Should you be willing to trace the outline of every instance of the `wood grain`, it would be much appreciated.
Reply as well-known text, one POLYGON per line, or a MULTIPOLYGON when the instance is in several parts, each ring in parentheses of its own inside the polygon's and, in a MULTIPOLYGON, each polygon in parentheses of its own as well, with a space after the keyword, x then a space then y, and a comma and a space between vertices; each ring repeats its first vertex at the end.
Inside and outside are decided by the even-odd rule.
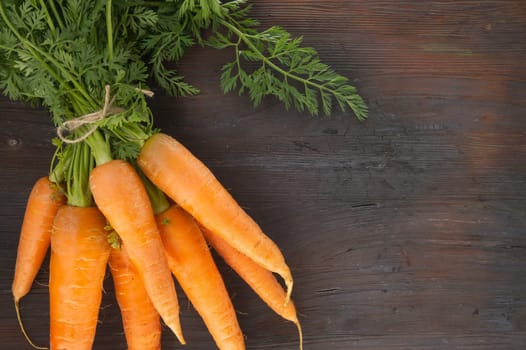
MULTIPOLYGON (((201 158, 282 249, 297 280, 294 295, 304 328, 305 349, 364 350, 440 349, 517 350, 526 349, 526 69, 526 5, 520 1, 447 1, 261 0, 253 2, 253 14, 264 26, 279 25, 304 38, 305 44, 316 48, 325 62, 352 79, 370 106, 370 119, 362 123, 339 111, 329 118, 316 118, 284 109, 274 98, 253 109, 247 96, 223 95, 218 86, 219 69, 232 55, 203 48, 192 49, 179 68, 186 78, 201 89, 201 95, 177 100, 158 93, 151 103, 159 127, 181 140, 201 158)), ((46 172, 53 149, 48 140, 55 134, 46 112, 2 98, 0 104, 1 162, 0 207, 0 335, 4 349, 31 349, 19 331, 9 292, 19 229, 27 196, 34 180, 46 172)), ((279 319, 218 259, 239 316, 249 349, 298 349, 294 326, 279 319)), ((46 344, 48 335, 47 268, 46 263, 31 294, 23 302, 23 317, 36 343, 46 344)), ((126 349, 111 281, 107 279, 95 349, 126 349)), ((213 349, 213 342, 185 297, 181 296, 182 322, 189 349, 213 349)), ((165 332, 162 349, 179 349, 174 337, 165 332)))

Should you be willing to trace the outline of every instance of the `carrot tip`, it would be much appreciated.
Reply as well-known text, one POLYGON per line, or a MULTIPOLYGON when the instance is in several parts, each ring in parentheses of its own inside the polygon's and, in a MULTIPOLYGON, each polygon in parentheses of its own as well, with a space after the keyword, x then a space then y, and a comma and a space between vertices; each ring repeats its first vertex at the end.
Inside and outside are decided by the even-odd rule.
POLYGON ((14 301, 16 313, 19 325, 24 336, 28 342, 33 348, 41 350, 48 350, 48 348, 35 345, 30 338, 26 331, 22 321, 19 306, 19 299, 15 299, 14 301))
POLYGON ((178 325, 177 323, 174 325, 170 324, 166 324, 172 331, 178 340, 182 345, 186 345, 186 342, 184 337, 183 334, 180 323, 178 325))
POLYGON ((176 333, 176 336, 179 341, 182 345, 186 345, 186 342, 182 334, 177 335, 176 333))

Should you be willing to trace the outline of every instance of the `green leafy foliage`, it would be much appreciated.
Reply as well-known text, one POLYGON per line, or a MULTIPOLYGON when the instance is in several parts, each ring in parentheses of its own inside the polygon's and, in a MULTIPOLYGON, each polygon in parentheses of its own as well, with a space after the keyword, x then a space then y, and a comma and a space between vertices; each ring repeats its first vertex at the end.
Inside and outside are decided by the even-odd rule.
POLYGON ((172 95, 186 96, 198 93, 199 89, 187 83, 177 71, 176 65, 190 47, 197 44, 205 44, 218 49, 232 48, 235 60, 224 65, 220 77, 220 84, 224 92, 236 91, 241 94, 247 93, 256 106, 268 95, 275 96, 288 107, 315 114, 332 114, 334 103, 342 110, 351 109, 360 120, 366 117, 367 107, 347 78, 338 74, 320 60, 314 49, 302 46, 302 37, 293 38, 285 29, 275 26, 259 32, 259 23, 248 16, 250 8, 244 0, 237 0, 221 3, 215 0, 192 0, 157 2, 134 1, 124 2, 116 1, 112 6, 112 48, 106 34, 108 24, 105 9, 109 2, 104 0, 90 1, 73 0, 41 2, 27 0, 23 1, 4 1, 5 12, 10 23, 0 27, 0 89, 10 98, 41 104, 49 108, 57 125, 66 119, 99 108, 104 95, 104 85, 120 83, 146 87, 146 82, 151 76, 163 90, 172 95), (205 40, 201 33, 210 27, 214 35, 205 40))
POLYGON ((301 37, 292 37, 285 29, 275 26, 261 31, 259 23, 248 16, 250 8, 244 0, 231 0, 223 3, 217 0, 129 1, 91 0, 5 0, 0 2, 0 90, 9 98, 45 107, 50 111, 54 125, 58 127, 71 120, 109 107, 111 114, 69 131, 68 138, 76 139, 73 143, 67 139, 55 142, 56 152, 50 173, 57 181, 65 183, 69 200, 76 205, 91 204, 86 175, 96 163, 114 158, 134 161, 145 140, 154 132, 151 112, 143 92, 151 81, 170 95, 183 96, 197 94, 199 89, 186 82, 177 69, 179 62, 191 46, 201 45, 233 51, 234 59, 223 66, 220 77, 220 85, 224 92, 247 93, 255 105, 260 104, 265 96, 273 96, 283 102, 286 107, 315 114, 331 114, 335 104, 343 111, 351 109, 360 120, 367 116, 367 107, 347 78, 338 74, 321 61, 315 49, 303 46, 301 37), (112 106, 104 106, 109 97, 112 106))
POLYGON ((315 116, 321 111, 328 116, 332 113, 334 102, 344 111, 350 108, 361 121, 367 117, 367 106, 347 78, 337 73, 321 61, 316 51, 312 48, 302 46, 302 37, 293 38, 290 33, 277 25, 260 32, 256 30, 257 22, 247 17, 247 7, 239 7, 240 2, 228 5, 230 12, 216 21, 226 29, 226 33, 217 32, 206 44, 218 49, 233 47, 235 52, 234 60, 224 65, 221 72, 220 83, 224 92, 236 90, 241 94, 247 92, 255 105, 259 105, 264 97, 271 95, 282 101, 287 109, 292 107, 300 111, 307 111, 315 116))
POLYGON ((216 16, 221 14, 221 5, 219 1, 215 0, 181 0, 180 3, 180 7, 178 11, 179 18, 189 13, 192 13, 195 22, 199 22, 204 23, 209 20, 212 16, 216 16))
POLYGON ((123 19, 120 30, 126 34, 129 29, 132 33, 141 34, 155 27, 159 21, 159 17, 157 13, 152 9, 142 6, 137 6, 129 9, 128 15, 123 19))

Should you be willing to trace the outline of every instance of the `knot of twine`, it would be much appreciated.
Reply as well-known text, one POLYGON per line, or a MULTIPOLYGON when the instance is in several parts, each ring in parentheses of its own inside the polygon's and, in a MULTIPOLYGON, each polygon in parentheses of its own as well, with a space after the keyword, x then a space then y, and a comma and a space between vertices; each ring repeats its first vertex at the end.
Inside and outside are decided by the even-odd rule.
MULTIPOLYGON (((115 101, 115 95, 110 99, 110 85, 105 85, 105 91, 104 104, 102 109, 97 111, 80 116, 63 122, 57 129, 57 135, 63 142, 71 144, 81 142, 87 138, 98 129, 97 122, 109 116, 125 111, 123 108, 115 107, 112 106, 115 101), (92 127, 82 135, 73 139, 68 138, 63 134, 66 132, 70 133, 85 125, 92 125, 92 127)), ((149 97, 153 97, 153 92, 149 90, 136 89, 149 97)))

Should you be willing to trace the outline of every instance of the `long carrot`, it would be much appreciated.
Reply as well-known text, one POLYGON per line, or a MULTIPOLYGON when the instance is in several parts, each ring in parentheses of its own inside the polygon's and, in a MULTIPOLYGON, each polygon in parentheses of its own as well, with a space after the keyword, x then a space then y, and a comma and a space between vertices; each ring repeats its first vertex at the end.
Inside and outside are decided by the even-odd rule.
POLYGON ((12 293, 16 304, 18 304, 19 300, 28 293, 44 259, 47 253, 50 242, 50 238, 53 221, 59 207, 65 204, 65 197, 61 192, 59 188, 46 177, 41 177, 34 184, 28 199, 20 234, 15 268, 15 272, 12 287, 12 293))
POLYGON ((145 143, 138 158, 138 164, 149 179, 164 192, 189 213, 202 225, 218 235, 232 246, 265 268, 278 274, 284 279, 287 287, 286 301, 288 301, 292 292, 293 280, 291 273, 279 248, 261 229, 258 225, 238 204, 207 167, 179 142, 173 138, 163 133, 157 133, 148 139, 145 143))
POLYGON ((106 220, 96 207, 84 207, 62 206, 55 217, 51 240, 50 279, 49 284, 50 314, 50 350, 88 350, 92 348, 96 330, 99 309, 102 297, 103 281, 110 252, 110 247, 107 241, 107 233, 104 228, 106 220))
POLYGON ((116 297, 120 308, 128 350, 160 350, 160 345, 161 333, 160 318, 158 313, 151 302, 141 278, 129 258, 124 244, 119 248, 111 249, 109 264, 114 283, 116 297))
POLYGON ((232 247, 219 237, 203 227, 202 232, 206 239, 210 244, 233 270, 249 285, 272 310, 285 319, 294 323, 298 330, 301 350, 303 347, 303 339, 301 326, 296 313, 296 309, 292 301, 286 304, 284 302, 286 295, 284 290, 273 274, 273 273, 257 264, 252 260, 232 247))
POLYGON ((167 262, 159 232, 148 195, 140 178, 135 170, 128 162, 121 160, 112 160, 96 167, 92 171, 90 177, 90 188, 96 203, 111 225, 120 236, 125 245, 131 261, 137 269, 144 283, 147 292, 153 304, 163 320, 174 333, 182 344, 185 343, 182 332, 179 317, 179 307, 174 282, 167 262))
POLYGON ((220 274, 199 228, 191 216, 175 205, 157 216, 157 221, 161 231, 161 235, 165 248, 171 270, 187 296, 203 320, 219 349, 226 350, 236 350, 245 349, 243 334, 240 329, 235 311, 220 274))

